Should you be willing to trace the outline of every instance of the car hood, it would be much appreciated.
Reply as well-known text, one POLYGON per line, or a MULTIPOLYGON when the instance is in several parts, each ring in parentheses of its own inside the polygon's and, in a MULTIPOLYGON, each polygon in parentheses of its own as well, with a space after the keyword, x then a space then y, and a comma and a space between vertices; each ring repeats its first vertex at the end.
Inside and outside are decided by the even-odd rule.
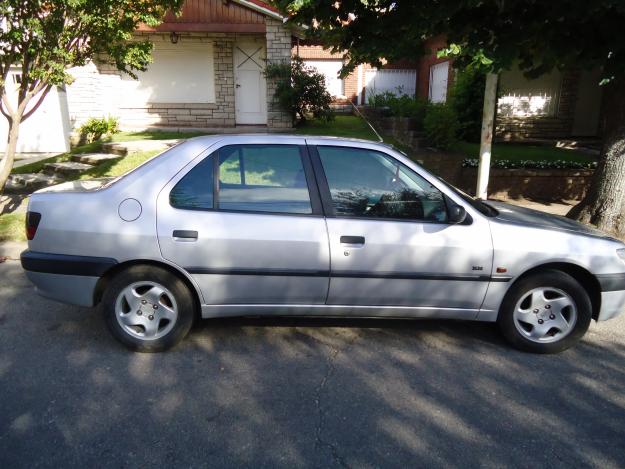
POLYGON ((605 238, 610 238, 607 234, 599 230, 567 218, 562 216, 554 215, 531 209, 517 206, 501 202, 487 201, 487 204, 496 209, 500 213, 493 219, 502 223, 520 225, 524 226, 569 232, 582 235, 605 238))

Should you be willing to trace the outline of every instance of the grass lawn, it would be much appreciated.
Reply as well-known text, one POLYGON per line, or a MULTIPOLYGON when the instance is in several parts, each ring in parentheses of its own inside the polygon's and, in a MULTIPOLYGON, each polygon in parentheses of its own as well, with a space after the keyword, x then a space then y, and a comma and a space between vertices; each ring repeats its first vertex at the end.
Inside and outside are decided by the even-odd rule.
POLYGON ((115 177, 120 176, 133 169, 160 152, 161 151, 144 151, 146 152, 135 153, 116 160, 99 164, 92 169, 81 174, 80 179, 91 179, 105 177, 115 177))
MULTIPOLYGON (((548 146, 538 146, 525 144, 503 143, 497 143, 493 145, 493 158, 496 160, 530 160, 534 161, 549 160, 558 160, 573 161, 583 163, 592 162, 597 160, 593 156, 576 150, 570 150, 548 146)), ((452 147, 453 152, 464 154, 468 158, 479 158, 479 143, 459 142, 452 147)))
POLYGON ((364 120, 356 116, 349 116, 337 115, 333 121, 325 122, 316 120, 303 122, 303 124, 296 128, 295 133, 302 135, 329 136, 364 139, 378 141, 377 137, 364 120))
POLYGON ((13 213, 0 216, 0 241, 26 241, 25 230, 25 213, 13 213))

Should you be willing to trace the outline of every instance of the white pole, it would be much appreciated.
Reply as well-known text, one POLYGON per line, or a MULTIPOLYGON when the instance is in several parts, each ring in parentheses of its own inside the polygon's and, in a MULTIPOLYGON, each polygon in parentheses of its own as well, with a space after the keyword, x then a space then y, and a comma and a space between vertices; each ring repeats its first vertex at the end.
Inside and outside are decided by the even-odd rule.
POLYGON ((477 198, 486 200, 489 177, 493 135, 495 110, 497 99, 497 89, 498 75, 493 73, 488 73, 486 78, 481 136, 480 152, 476 193, 477 198))

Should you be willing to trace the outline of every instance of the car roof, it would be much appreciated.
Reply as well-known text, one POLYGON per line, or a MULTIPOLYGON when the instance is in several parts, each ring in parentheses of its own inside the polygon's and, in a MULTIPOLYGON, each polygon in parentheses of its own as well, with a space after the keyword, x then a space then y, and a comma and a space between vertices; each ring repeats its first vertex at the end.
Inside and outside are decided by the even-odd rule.
POLYGON ((386 143, 362 139, 326 136, 274 133, 246 133, 242 134, 217 134, 194 137, 191 140, 201 141, 207 143, 211 143, 217 141, 230 141, 243 143, 255 140, 269 141, 277 143, 297 140, 314 142, 353 143, 357 144, 378 145, 387 147, 392 146, 386 143))

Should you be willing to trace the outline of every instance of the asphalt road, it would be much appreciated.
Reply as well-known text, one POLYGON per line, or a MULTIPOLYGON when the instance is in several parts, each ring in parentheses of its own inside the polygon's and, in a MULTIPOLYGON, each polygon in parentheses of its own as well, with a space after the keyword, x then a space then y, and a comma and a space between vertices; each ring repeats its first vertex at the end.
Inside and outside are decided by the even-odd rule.
POLYGON ((625 317, 593 326, 582 344, 557 356, 538 356, 516 352, 503 343, 493 325, 435 321, 352 321, 293 319, 209 320, 197 325, 182 346, 163 354, 131 354, 112 340, 98 311, 53 303, 34 294, 16 261, 0 264, 0 467, 147 467, 151 465, 186 467, 422 467, 426 466, 619 467, 625 466, 625 317))

